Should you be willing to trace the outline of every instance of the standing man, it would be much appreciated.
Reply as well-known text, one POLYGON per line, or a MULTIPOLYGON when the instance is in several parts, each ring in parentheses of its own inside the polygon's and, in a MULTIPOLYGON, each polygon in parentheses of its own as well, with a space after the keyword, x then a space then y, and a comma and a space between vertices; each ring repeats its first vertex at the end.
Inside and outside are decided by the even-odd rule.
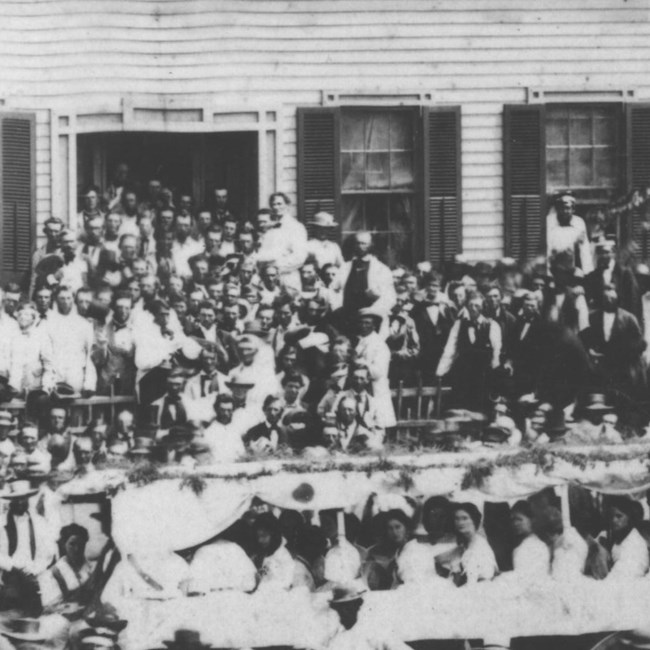
POLYGON ((377 259, 371 252, 373 243, 371 233, 367 231, 360 231, 355 234, 355 250, 353 259, 342 266, 338 277, 332 284, 334 291, 341 291, 343 295, 342 309, 340 310, 340 330, 349 334, 353 333, 358 314, 361 309, 370 307, 383 317, 382 329, 387 328, 387 318, 395 304, 396 298, 392 274, 389 268, 377 259))
POLYGON ((32 270, 29 293, 32 297, 36 282, 36 275, 34 271, 38 264, 46 255, 55 254, 60 254, 61 250, 60 245, 60 236, 64 227, 62 220, 55 217, 50 217, 45 221, 43 229, 46 239, 46 243, 35 251, 32 257, 32 270))
POLYGON ((213 222, 216 224, 221 224, 226 216, 229 215, 228 194, 228 188, 219 187, 214 189, 214 201, 213 222))
POLYGON ((300 290, 300 279, 299 270, 307 257, 307 233, 303 224, 289 214, 290 199, 283 193, 275 193, 270 196, 269 202, 275 221, 275 227, 270 229, 264 236, 264 245, 258 252, 258 261, 263 263, 274 262, 278 267, 283 285, 289 289, 300 290))
POLYGON ((308 253, 316 262, 319 269, 321 269, 327 264, 331 264, 338 268, 343 264, 343 258, 340 246, 335 242, 331 241, 329 237, 332 232, 338 225, 331 214, 322 211, 315 214, 313 219, 310 223, 314 231, 315 237, 308 240, 307 247, 308 253))
POLYGON ((585 275, 591 272, 594 267, 588 233, 584 220, 574 213, 576 198, 569 192, 564 192, 556 198, 553 206, 547 216, 547 259, 550 260, 559 253, 569 252, 576 268, 580 268, 585 275))
POLYGON ((57 383, 63 382, 69 385, 75 392, 87 396, 96 391, 97 378, 95 367, 91 357, 94 338, 93 326, 84 318, 80 316, 73 310, 74 304, 74 295, 70 287, 60 286, 55 298, 58 311, 51 316, 47 331, 52 342, 53 358, 53 364, 57 383))
POLYGON ((188 215, 179 215, 176 217, 175 230, 175 239, 171 249, 172 260, 178 275, 184 279, 188 279, 192 277, 192 272, 189 262, 190 258, 203 253, 204 249, 203 243, 197 241, 191 237, 192 223, 192 218, 188 215))

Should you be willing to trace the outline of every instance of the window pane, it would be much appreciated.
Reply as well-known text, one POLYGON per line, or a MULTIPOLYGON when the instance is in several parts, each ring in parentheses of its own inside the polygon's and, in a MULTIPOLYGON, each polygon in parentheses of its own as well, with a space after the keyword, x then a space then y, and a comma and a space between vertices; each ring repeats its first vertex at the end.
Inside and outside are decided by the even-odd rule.
POLYGON ((354 112, 349 113, 343 113, 341 119, 341 150, 363 150, 364 146, 364 129, 365 119, 363 113, 354 112))
POLYGON ((566 146, 568 143, 568 119, 550 119, 547 124, 546 129, 547 145, 561 145, 566 146))
POLYGON ((342 177, 342 191, 361 190, 365 190, 364 179, 364 173, 365 169, 364 162, 365 155, 362 153, 341 153, 342 177))
POLYGON ((388 153, 369 153, 366 157, 366 185, 368 189, 380 189, 385 190, 390 189, 390 180, 389 173, 390 159, 388 153))
POLYGON ((603 118, 599 117, 595 119, 595 144, 602 144, 612 146, 614 146, 616 142, 616 124, 614 118, 603 118))
POLYGON ((389 120, 389 113, 372 113, 367 116, 366 125, 365 146, 366 150, 382 150, 387 151, 389 148, 389 135, 390 131, 389 120))
POLYGON ((547 149, 547 189, 552 191, 552 188, 566 188, 568 185, 568 149, 547 149))
POLYGON ((389 205, 389 243, 387 251, 387 263, 392 266, 400 263, 405 264, 410 267, 413 265, 412 250, 412 233, 413 229, 412 218, 412 197, 403 195, 391 195, 389 205))
POLYGON ((360 196, 344 196, 342 202, 342 213, 341 228, 345 239, 346 234, 350 234, 366 228, 364 216, 364 199, 360 196))
POLYGON ((570 153, 570 187, 586 187, 592 185, 592 149, 588 148, 586 149, 572 149, 570 153))
POLYGON ((615 187, 617 184, 616 159, 613 148, 597 148, 594 150, 595 170, 596 177, 594 180, 594 185, 602 187, 615 187))
POLYGON ((406 153, 392 153, 390 157, 391 189, 409 190, 414 188, 413 159, 412 152, 406 153))
POLYGON ((401 113, 392 113, 390 117, 390 150, 401 149, 411 150, 413 147, 413 126, 411 114, 401 113))
POLYGON ((586 117, 575 117, 572 115, 570 122, 570 146, 579 145, 588 145, 592 143, 591 124, 591 120, 586 117))

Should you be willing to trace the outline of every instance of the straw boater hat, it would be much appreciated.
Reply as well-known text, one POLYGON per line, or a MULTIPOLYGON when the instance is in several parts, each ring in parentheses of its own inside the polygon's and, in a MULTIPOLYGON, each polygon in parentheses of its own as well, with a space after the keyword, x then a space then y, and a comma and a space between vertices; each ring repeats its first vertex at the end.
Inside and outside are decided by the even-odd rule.
POLYGON ((7 499, 16 499, 31 497, 39 491, 37 489, 32 487, 29 481, 25 480, 18 480, 7 483, 3 492, 0 492, 0 498, 7 499))
POLYGON ((332 591, 332 596, 329 602, 333 605, 341 604, 356 601, 362 600, 366 590, 359 585, 355 584, 348 585, 336 585, 332 591))
POLYGON ((14 427, 16 424, 16 419, 10 411, 4 410, 0 410, 0 427, 14 427))
POLYGON ((313 219, 308 224, 316 227, 329 228, 333 228, 338 226, 338 223, 334 219, 333 215, 324 211, 320 211, 314 215, 313 219))
POLYGON ((599 393, 593 393, 588 396, 587 403, 585 410, 592 414, 600 413, 601 414, 608 413, 614 410, 612 406, 607 404, 605 394, 599 393))
POLYGON ((245 381, 240 373, 234 375, 224 383, 229 388, 244 388, 251 389, 256 385, 254 383, 249 381, 245 381))
POLYGON ((39 619, 29 618, 18 618, 16 619, 11 619, 0 622, 0 634, 16 640, 28 642, 33 641, 46 641, 50 635, 49 631, 42 629, 41 623, 39 619))

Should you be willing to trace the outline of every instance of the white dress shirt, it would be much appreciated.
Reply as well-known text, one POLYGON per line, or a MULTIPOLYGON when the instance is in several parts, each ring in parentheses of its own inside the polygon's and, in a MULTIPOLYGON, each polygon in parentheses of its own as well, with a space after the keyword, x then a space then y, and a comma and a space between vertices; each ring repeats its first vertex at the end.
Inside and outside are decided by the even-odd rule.
POLYGON ((605 342, 608 342, 610 340, 613 327, 616 315, 616 312, 603 312, 603 333, 605 342))

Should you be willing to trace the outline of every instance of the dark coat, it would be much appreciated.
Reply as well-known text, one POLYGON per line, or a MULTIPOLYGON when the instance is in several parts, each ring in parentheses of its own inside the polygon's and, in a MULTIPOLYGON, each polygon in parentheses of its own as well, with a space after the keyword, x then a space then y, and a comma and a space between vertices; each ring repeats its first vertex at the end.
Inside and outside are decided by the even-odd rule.
MULTIPOLYGON (((617 290, 620 307, 635 316, 640 323, 642 320, 642 309, 641 296, 636 278, 632 270, 628 268, 623 268, 616 262, 612 272, 612 282, 617 290)), ((604 282, 602 269, 596 269, 585 277, 584 285, 588 302, 594 309, 598 310, 602 309, 602 299, 604 282)))
POLYGON ((590 326, 582 334, 585 346, 604 356, 593 358, 592 369, 596 381, 601 387, 620 391, 631 397, 643 398, 645 384, 645 365, 642 355, 646 346, 640 326, 634 315, 620 307, 616 312, 609 341, 605 341, 603 325, 604 312, 599 310, 590 315, 590 326))
POLYGON ((439 303, 439 315, 435 326, 432 321, 427 310, 429 304, 422 302, 415 305, 410 313, 420 340, 420 351, 417 365, 425 382, 430 382, 434 380, 437 366, 456 316, 454 308, 446 303, 439 303))

